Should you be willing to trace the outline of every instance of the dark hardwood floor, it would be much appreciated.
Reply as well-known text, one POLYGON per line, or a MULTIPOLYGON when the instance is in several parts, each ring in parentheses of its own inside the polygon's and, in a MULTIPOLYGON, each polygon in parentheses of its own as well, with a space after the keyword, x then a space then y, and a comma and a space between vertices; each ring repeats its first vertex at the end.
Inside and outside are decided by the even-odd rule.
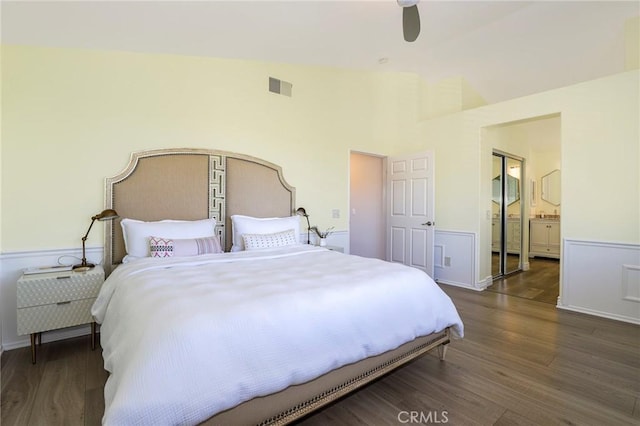
MULTIPOLYGON (((299 422, 303 425, 389 425, 412 424, 493 425, 640 425, 640 326, 559 310, 550 304, 488 291, 478 292, 443 285, 456 304, 465 324, 466 337, 450 343, 446 361, 440 361, 435 354, 428 354, 299 422)), ((28 347, 6 352, 2 355, 2 378, 1 418, 3 425, 98 425, 104 409, 102 392, 106 378, 99 349, 91 351, 88 337, 42 344, 37 365, 31 365, 28 347)))
MULTIPOLYGON (((494 280, 492 285, 488 286, 486 290, 556 305, 559 292, 559 285, 560 265, 558 259, 540 258, 529 258, 530 268, 528 271, 520 271, 494 280)), ((512 270, 517 268, 517 259, 515 265, 512 270)), ((518 259, 517 255, 513 257, 518 259)))

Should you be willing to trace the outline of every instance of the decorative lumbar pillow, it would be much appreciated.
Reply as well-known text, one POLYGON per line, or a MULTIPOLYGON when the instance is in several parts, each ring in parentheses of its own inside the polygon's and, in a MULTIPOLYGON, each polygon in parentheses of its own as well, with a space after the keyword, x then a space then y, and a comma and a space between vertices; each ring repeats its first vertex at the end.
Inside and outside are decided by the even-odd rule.
POLYGON ((149 241, 150 257, 173 257, 174 253, 174 249, 173 240, 169 239, 162 238, 156 237, 150 237, 149 241))
POLYGON ((179 257, 194 256, 213 253, 222 253, 223 251, 218 237, 212 237, 188 239, 173 239, 158 237, 149 237, 149 246, 150 256, 163 258, 168 257, 179 257))
POLYGON ((240 215, 231 215, 232 227, 232 246, 231 251, 239 251, 244 250, 244 242, 242 236, 246 234, 266 234, 287 231, 293 229, 296 242, 299 242, 300 234, 300 216, 293 216, 278 218, 258 218, 240 215))
POLYGON ((149 238, 153 236, 161 235, 163 239, 186 239, 212 237, 216 235, 215 227, 216 223, 215 219, 207 219, 190 221, 170 220, 147 222, 126 218, 121 221, 126 252, 128 258, 136 258, 147 257, 150 255, 149 246, 149 238))
POLYGON ((256 249, 280 247, 297 244, 297 241, 294 229, 291 229, 286 231, 268 234, 242 234, 245 250, 252 250, 256 249))

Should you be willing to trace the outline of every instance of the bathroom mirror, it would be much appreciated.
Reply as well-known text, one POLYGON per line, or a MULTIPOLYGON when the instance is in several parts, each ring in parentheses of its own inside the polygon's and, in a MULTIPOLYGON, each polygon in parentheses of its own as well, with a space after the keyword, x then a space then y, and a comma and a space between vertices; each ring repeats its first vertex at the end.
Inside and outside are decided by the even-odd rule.
MULTIPOLYGON (((519 179, 507 174, 507 191, 506 197, 507 205, 511 205, 520 199, 520 186, 519 179)), ((499 175, 492 180, 492 198, 493 202, 499 204, 501 199, 501 176, 499 175)))
POLYGON ((547 202, 556 206, 559 206, 561 201, 560 194, 560 170, 557 169, 542 177, 541 182, 541 199, 547 202))

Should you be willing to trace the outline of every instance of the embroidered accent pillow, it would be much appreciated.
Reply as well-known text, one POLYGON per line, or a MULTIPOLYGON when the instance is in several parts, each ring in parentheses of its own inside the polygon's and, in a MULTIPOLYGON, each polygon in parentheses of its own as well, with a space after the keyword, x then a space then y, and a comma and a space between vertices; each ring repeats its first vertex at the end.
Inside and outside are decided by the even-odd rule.
POLYGON ((298 243, 294 229, 290 229, 285 231, 268 234, 243 234, 242 236, 245 250, 250 250, 268 248, 280 247, 297 244, 298 243))
POLYGON ((173 244, 173 240, 169 239, 162 238, 156 237, 150 237, 149 242, 149 248, 151 257, 173 257, 174 253, 173 251, 174 247, 173 244))
POLYGON ((218 237, 213 237, 186 239, 171 239, 159 237, 149 237, 149 246, 150 256, 162 258, 169 257, 179 257, 194 256, 213 253, 222 253, 223 251, 218 237))

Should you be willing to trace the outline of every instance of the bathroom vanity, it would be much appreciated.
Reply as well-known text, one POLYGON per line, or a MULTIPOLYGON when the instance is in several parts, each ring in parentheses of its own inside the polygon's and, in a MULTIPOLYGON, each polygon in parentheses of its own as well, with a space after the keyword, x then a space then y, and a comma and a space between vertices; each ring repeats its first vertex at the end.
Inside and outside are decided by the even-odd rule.
POLYGON ((532 218, 530 221, 530 248, 529 253, 530 257, 544 257, 560 259, 560 245, 561 240, 560 235, 560 221, 556 218, 532 218))

